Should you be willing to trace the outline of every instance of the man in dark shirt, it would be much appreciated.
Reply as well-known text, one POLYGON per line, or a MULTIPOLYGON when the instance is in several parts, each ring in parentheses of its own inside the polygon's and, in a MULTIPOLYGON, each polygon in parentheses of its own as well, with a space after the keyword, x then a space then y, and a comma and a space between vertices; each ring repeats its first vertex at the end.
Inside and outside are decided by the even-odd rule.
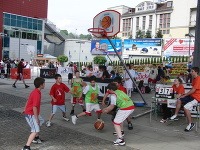
POLYGON ((22 60, 18 63, 17 70, 18 75, 13 85, 12 85, 15 89, 16 87, 16 85, 15 85, 18 80, 22 80, 25 86, 25 88, 28 88, 29 86, 25 84, 25 82, 23 78, 23 68, 27 67, 24 65, 24 59, 20 59, 22 60))

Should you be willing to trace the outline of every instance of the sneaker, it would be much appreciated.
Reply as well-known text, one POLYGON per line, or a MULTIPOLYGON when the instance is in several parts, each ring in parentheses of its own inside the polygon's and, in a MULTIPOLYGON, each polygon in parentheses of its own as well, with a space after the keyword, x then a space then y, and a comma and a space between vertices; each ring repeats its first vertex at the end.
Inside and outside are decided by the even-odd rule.
POLYGON ((12 87, 16 88, 16 86, 17 85, 13 84, 12 87))
POLYGON ((47 121, 46 124, 47 127, 50 127, 51 126, 51 122, 49 121, 47 121))
POLYGON ((27 88, 31 86, 25 85, 25 88, 27 88))
POLYGON ((116 145, 123 146, 125 145, 125 143, 124 139, 118 138, 117 140, 113 142, 115 146, 116 145))
POLYGON ((37 144, 41 144, 42 142, 43 141, 39 138, 34 138, 34 141, 33 139, 32 143, 37 144))
POLYGON ((161 118, 160 123, 166 123, 168 121, 164 119, 162 119, 161 118))
POLYGON ((72 119, 72 123, 75 125, 78 118, 77 119, 76 115, 74 115, 70 118, 72 119))
POLYGON ((21 149, 24 150, 31 150, 29 145, 28 147, 26 146, 25 146, 21 149))
POLYGON ((196 124, 192 123, 188 125, 184 131, 187 132, 191 131, 195 126, 195 125, 196 124))
POLYGON ((171 117, 170 118, 171 121, 178 120, 178 119, 177 115, 174 115, 171 117))
POLYGON ((70 115, 74 115, 74 110, 71 110, 70 115))
POLYGON ((129 123, 128 124, 128 130, 132 130, 133 128, 133 126, 131 122, 129 123))
MULTIPOLYGON (((124 131, 121 131, 122 135, 123 137, 124 135, 124 131)), ((113 135, 117 135, 117 132, 113 132, 113 135)))
POLYGON ((71 119, 67 119, 69 118, 63 116, 63 118, 65 121, 69 121, 71 119))

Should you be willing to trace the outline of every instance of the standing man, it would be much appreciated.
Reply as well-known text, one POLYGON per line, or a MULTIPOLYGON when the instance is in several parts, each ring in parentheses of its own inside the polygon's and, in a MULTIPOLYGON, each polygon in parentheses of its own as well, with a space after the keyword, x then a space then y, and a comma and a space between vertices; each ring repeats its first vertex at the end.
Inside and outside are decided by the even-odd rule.
POLYGON ((12 87, 16 88, 16 85, 15 85, 18 80, 22 80, 24 85, 25 85, 25 88, 28 88, 29 86, 25 84, 25 82, 23 76, 23 68, 27 67, 24 65, 24 59, 20 59, 22 60, 18 63, 17 70, 18 75, 17 78, 12 86, 12 87))

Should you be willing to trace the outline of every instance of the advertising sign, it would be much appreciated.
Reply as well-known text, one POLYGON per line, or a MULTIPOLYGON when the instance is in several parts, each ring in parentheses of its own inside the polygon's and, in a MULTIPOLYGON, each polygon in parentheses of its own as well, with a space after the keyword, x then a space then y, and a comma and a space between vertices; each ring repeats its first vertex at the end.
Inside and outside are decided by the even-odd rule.
MULTIPOLYGON (((29 69, 23 69, 23 79, 31 79, 31 70, 29 69)), ((11 68, 11 76, 10 74, 11 79, 17 79, 18 75, 17 70, 17 68, 11 68)))
POLYGON ((183 56, 184 55, 189 56, 189 52, 191 56, 194 51, 194 43, 195 39, 193 38, 190 39, 192 40, 187 39, 173 38, 170 39, 165 39, 164 42, 164 48, 163 46, 164 52, 164 56, 181 56, 179 55, 183 56))
POLYGON ((147 55, 156 56, 161 56, 162 45, 161 42, 162 44, 162 39, 125 39, 124 42, 124 53, 122 54, 129 55, 142 55, 149 56, 147 55))
MULTIPOLYGON (((91 43, 91 49, 90 51, 92 55, 105 55, 109 54, 107 55, 113 54, 111 55, 115 54, 115 52, 113 48, 107 39, 103 39, 101 40, 93 40, 91 43)), ((121 56, 122 52, 122 44, 121 40, 117 39, 112 39, 111 41, 114 45, 117 50, 118 54, 120 54, 121 56)))

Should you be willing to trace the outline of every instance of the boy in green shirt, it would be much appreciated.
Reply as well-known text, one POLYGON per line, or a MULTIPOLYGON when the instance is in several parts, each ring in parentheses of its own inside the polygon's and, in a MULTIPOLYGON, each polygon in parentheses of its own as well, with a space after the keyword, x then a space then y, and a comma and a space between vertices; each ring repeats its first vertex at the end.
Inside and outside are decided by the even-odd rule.
POLYGON ((134 106, 133 102, 129 97, 128 95, 123 92, 119 90, 118 89, 116 84, 114 83, 110 83, 108 86, 109 91, 110 89, 110 95, 111 93, 110 99, 111 101, 109 106, 103 109, 103 113, 107 113, 111 111, 117 106, 117 108, 119 108, 115 117, 113 121, 114 127, 118 137, 116 141, 114 141, 114 145, 118 145, 122 146, 125 145, 125 141, 124 141, 122 133, 123 129, 123 123, 129 115, 133 112, 135 107, 134 106))
POLYGON ((90 84, 85 87, 83 91, 83 93, 85 96, 85 101, 86 111, 81 113, 77 115, 73 115, 72 118, 72 123, 75 124, 76 124, 77 119, 82 116, 86 116, 85 115, 91 116, 91 111, 93 110, 97 113, 98 119, 100 119, 102 111, 100 108, 98 101, 98 96, 100 91, 100 87, 97 85, 95 81, 96 81, 96 77, 95 76, 91 76, 90 79, 90 84))

